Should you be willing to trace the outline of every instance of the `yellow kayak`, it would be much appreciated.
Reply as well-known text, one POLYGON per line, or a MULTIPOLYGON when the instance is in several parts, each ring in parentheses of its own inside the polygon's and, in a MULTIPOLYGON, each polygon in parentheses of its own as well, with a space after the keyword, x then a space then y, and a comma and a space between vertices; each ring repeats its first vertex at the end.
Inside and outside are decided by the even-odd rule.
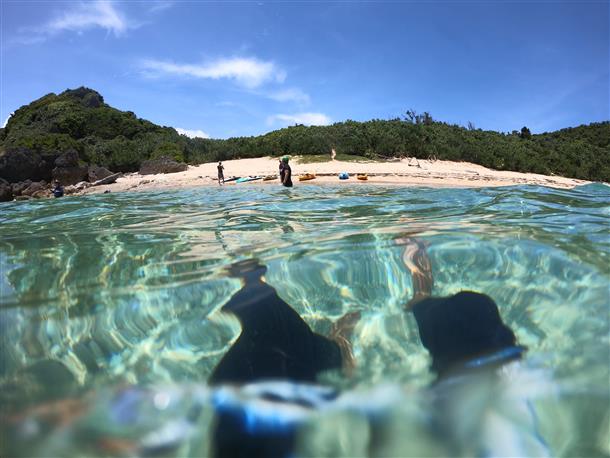
POLYGON ((311 180, 316 178, 314 174, 308 173, 304 174, 299 176, 299 181, 306 181, 311 180))
POLYGON ((357 177, 358 180, 368 180, 368 175, 366 174, 358 174, 357 177))

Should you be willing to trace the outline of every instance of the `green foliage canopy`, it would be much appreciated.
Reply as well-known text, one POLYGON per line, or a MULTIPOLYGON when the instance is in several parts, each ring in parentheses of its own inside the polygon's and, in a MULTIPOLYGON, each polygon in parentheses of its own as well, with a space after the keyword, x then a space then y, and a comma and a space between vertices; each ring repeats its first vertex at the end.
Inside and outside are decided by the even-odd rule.
POLYGON ((527 127, 507 133, 476 129, 471 122, 467 128, 434 120, 429 113, 418 114, 413 110, 407 111, 404 118, 360 122, 349 120, 326 126, 311 126, 297 125, 253 137, 239 137, 222 140, 185 137, 172 128, 159 126, 139 118, 132 112, 123 112, 107 105, 100 94, 88 88, 79 88, 58 94, 49 94, 16 111, 0 134, 0 153, 21 147, 41 155, 57 155, 69 150, 77 150, 82 160, 104 166, 114 171, 135 171, 144 160, 165 156, 193 164, 238 158, 290 155, 329 155, 333 148, 338 155, 360 156, 364 159, 380 159, 394 157, 406 157, 473 162, 493 169, 561 175, 590 180, 610 182, 610 121, 595 123, 542 134, 532 134, 527 127))

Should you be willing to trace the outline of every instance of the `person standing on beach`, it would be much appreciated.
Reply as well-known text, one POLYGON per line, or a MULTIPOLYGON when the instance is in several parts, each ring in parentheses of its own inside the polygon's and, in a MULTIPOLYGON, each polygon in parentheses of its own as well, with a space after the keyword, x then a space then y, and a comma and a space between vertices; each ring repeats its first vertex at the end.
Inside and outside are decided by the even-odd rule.
POLYGON ((284 164, 282 160, 283 159, 279 159, 279 172, 280 182, 284 183, 283 182, 284 168, 284 164))
POLYGON ((217 168, 218 170, 218 182, 220 186, 223 182, 224 184, 224 174, 223 169, 224 171, 224 165, 223 167, 222 162, 219 161, 217 168))
POLYGON ((288 187, 292 187, 293 185, 291 178, 291 168, 289 164, 288 163, 289 159, 287 155, 282 157, 283 168, 281 172, 280 173, 280 178, 283 185, 283 186, 288 187))

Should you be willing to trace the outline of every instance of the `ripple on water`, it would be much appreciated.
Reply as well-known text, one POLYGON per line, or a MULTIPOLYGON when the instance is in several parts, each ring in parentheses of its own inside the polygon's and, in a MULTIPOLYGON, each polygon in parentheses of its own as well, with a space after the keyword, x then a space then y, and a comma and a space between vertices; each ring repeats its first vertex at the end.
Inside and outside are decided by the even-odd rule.
MULTIPOLYGON (((332 322, 348 311, 359 310, 363 317, 354 332, 354 352, 359 364, 349 389, 371 388, 389 380, 420 388, 430 383, 429 358, 420 344, 414 319, 402 309, 413 293, 411 278, 402 261, 403 237, 416 236, 427 241, 435 280, 434 295, 450 295, 462 290, 483 291, 495 300, 505 321, 514 329, 520 342, 529 348, 526 365, 552 370, 557 384, 570 392, 602 393, 597 400, 607 403, 609 347, 609 188, 604 185, 587 185, 568 191, 533 186, 480 189, 450 189, 310 186, 288 190, 257 186, 106 195, 0 204, 0 385, 12 391, 1 399, 2 405, 48 398, 34 374, 63 370, 78 388, 109 386, 126 381, 142 385, 205 380, 240 331, 238 323, 218 311, 240 287, 240 281, 227 277, 225 267, 237 260, 256 256, 268 269, 265 279, 317 332, 327 332, 332 322), (39 368, 53 361, 60 366, 39 368)), ((596 395, 565 394, 566 402, 547 407, 573 419, 582 413, 575 405, 593 401, 596 395)), ((327 381, 343 387, 347 382, 330 377, 327 381)))

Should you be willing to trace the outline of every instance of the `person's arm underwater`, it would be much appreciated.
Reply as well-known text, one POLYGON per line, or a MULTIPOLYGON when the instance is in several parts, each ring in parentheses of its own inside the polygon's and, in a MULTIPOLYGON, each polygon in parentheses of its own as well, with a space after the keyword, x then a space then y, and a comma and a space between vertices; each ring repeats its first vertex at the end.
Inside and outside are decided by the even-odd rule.
POLYGON ((412 274, 413 292, 413 297, 405 306, 406 310, 411 310, 414 304, 422 300, 431 296, 434 282, 432 274, 431 263, 426 250, 427 243, 421 239, 413 238, 401 238, 396 241, 404 245, 403 262, 412 274))
POLYGON ((361 313, 358 310, 353 312, 348 312, 332 325, 328 338, 337 344, 341 352, 342 362, 342 367, 343 371, 346 376, 351 376, 356 366, 356 362, 354 357, 351 339, 354 329, 361 317, 361 313))

